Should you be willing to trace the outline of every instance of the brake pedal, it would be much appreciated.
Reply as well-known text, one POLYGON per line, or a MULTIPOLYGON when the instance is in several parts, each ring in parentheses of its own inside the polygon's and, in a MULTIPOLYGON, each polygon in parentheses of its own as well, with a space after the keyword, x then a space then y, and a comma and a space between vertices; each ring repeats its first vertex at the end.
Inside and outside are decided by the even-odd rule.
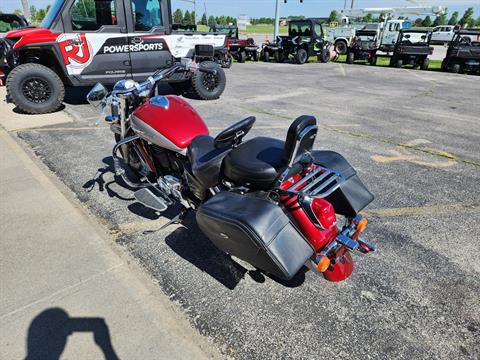
POLYGON ((165 211, 169 206, 167 202, 163 199, 154 194, 150 189, 145 188, 135 191, 134 196, 136 200, 145 206, 154 210, 161 212, 165 211))

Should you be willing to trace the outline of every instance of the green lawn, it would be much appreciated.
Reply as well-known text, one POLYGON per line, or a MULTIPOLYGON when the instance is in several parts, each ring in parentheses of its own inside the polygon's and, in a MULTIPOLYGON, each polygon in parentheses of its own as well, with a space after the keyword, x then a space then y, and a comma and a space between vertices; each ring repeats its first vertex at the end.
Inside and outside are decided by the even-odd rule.
MULTIPOLYGON (((384 67, 389 67, 390 57, 382 56, 378 56, 377 59, 377 66, 384 67)), ((442 61, 438 60, 430 60, 429 69, 429 71, 441 71, 441 65, 442 61)), ((342 63, 346 63, 346 55, 340 55, 336 62, 342 63)), ((364 63, 366 64, 368 63, 364 62, 358 61, 360 62, 355 62, 352 66, 356 64, 360 65, 364 63)), ((310 60, 311 62, 315 62, 317 58, 312 57, 310 60)), ((412 66, 406 66, 406 68, 412 68, 412 66)))
MULTIPOLYGON (((245 31, 241 31, 242 33, 269 34, 273 34, 274 32, 274 26, 272 25, 249 25, 251 26, 247 26, 247 30, 245 31)), ((280 26, 279 30, 280 34, 287 34, 288 32, 288 27, 286 26, 280 26)))

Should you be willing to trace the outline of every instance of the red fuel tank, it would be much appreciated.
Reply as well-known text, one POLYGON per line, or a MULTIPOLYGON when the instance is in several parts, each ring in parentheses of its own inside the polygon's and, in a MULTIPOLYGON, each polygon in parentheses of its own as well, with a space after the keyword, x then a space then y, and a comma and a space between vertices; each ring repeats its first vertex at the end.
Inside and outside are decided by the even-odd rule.
POLYGON ((156 96, 148 100, 138 107, 132 114, 132 126, 134 130, 138 135, 159 146, 165 148, 175 151, 184 153, 189 144, 197 135, 209 135, 207 126, 201 117, 191 105, 180 97, 170 96, 156 96))

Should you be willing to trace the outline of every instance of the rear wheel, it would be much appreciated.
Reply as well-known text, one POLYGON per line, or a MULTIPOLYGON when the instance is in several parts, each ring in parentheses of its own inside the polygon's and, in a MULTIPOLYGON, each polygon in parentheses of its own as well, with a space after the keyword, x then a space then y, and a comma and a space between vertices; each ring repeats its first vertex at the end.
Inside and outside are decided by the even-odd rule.
POLYGON ((264 50, 263 53, 263 61, 265 62, 269 62, 270 60, 270 54, 268 50, 264 50))
POLYGON ((239 52, 238 57, 238 62, 241 63, 245 63, 247 57, 246 52, 242 50, 242 51, 239 52))
POLYGON ((306 50, 304 49, 299 49, 296 54, 295 57, 296 62, 299 64, 303 64, 307 62, 308 58, 308 54, 306 50))
POLYGON ((429 64, 429 59, 427 58, 425 58, 422 63, 420 67, 421 70, 428 70, 429 64))
POLYGON ((200 99, 205 100, 211 100, 218 99, 224 91, 226 84, 226 78, 224 70, 215 63, 211 61, 206 61, 201 63, 201 67, 212 69, 216 70, 216 74, 211 74, 199 71, 195 72, 192 77, 192 87, 193 91, 200 99))
POLYGON ((458 63, 456 63, 451 67, 451 71, 454 73, 460 73, 461 69, 461 65, 458 63))
POLYGON ((348 47, 346 42, 342 40, 335 42, 335 50, 339 55, 343 55, 347 53, 348 47))
POLYGON ((349 64, 353 64, 354 62, 354 53, 350 52, 347 55, 346 63, 347 62, 349 64))
POLYGON ((64 84, 58 75, 51 69, 43 65, 35 63, 29 63, 16 66, 7 77, 6 85, 7 93, 17 107, 23 112, 30 114, 41 114, 53 112, 59 109, 64 99, 65 93, 64 84))

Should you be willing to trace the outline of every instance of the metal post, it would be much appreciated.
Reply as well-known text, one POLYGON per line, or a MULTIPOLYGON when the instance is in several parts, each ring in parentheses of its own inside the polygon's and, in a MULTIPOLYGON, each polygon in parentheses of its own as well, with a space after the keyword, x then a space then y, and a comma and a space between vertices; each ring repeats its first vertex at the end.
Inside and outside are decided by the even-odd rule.
POLYGON ((351 0, 351 8, 353 9, 354 8, 354 4, 355 0, 351 0))
POLYGON ((274 31, 274 40, 273 38, 274 42, 279 34, 279 22, 280 20, 279 15, 280 17, 279 12, 280 0, 276 0, 275 18, 274 31))
POLYGON ((23 9, 23 14, 29 23, 31 22, 31 18, 30 9, 29 5, 28 0, 21 0, 22 5, 23 9))
POLYGON ((347 0, 344 0, 344 5, 343 9, 346 9, 347 4, 347 0))

